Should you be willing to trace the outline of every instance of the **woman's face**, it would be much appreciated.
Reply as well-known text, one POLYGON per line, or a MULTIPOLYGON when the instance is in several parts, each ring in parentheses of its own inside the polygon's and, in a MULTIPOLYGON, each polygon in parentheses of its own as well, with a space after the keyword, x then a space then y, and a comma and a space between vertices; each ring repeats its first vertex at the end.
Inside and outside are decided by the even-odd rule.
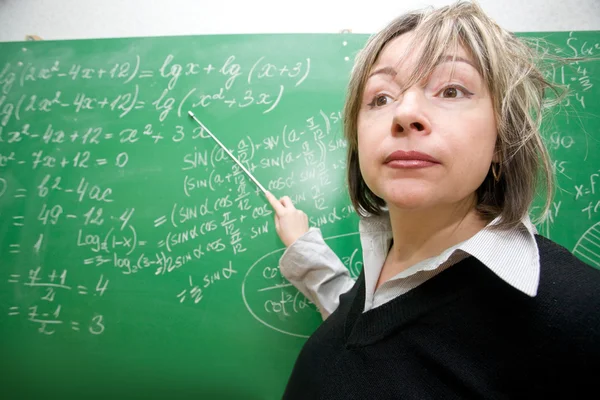
POLYGON ((360 169, 366 184, 378 196, 385 200, 389 207, 397 207, 403 209, 423 209, 460 203, 464 201, 474 201, 476 190, 486 177, 493 159, 497 133, 492 102, 485 83, 473 64, 472 57, 461 47, 456 53, 450 52, 425 80, 408 88, 404 87, 404 80, 410 75, 418 61, 412 43, 413 33, 406 33, 389 42, 384 49, 372 69, 366 84, 358 119, 358 149, 360 169))

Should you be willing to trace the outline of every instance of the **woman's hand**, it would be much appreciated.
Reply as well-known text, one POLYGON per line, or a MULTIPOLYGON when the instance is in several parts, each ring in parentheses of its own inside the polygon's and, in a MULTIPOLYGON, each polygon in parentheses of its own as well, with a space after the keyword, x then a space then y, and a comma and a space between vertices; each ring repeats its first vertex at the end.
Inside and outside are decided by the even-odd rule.
POLYGON ((308 223, 308 218, 306 214, 300 210, 296 209, 291 200, 288 196, 284 196, 280 201, 269 192, 266 192, 266 196, 268 200, 275 212, 275 222, 276 230, 280 238, 286 247, 288 247, 309 230, 308 223))

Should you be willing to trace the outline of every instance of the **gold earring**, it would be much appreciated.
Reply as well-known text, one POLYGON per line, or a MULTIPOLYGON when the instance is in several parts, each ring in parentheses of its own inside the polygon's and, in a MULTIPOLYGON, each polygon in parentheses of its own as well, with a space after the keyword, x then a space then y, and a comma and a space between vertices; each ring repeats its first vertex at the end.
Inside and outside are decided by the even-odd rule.
POLYGON ((492 163, 491 167, 493 176, 496 182, 499 182, 502 172, 502 169, 499 163, 492 163), (499 171, 497 173, 496 168, 498 166, 499 171))

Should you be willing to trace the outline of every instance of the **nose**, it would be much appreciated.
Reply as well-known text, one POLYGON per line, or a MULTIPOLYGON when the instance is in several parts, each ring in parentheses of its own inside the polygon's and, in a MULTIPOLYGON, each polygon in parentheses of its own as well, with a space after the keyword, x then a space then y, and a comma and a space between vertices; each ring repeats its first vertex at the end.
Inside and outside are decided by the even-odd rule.
POLYGON ((397 103, 394 115, 392 130, 392 134, 407 134, 412 133, 429 134, 431 130, 431 125, 426 113, 426 100, 422 92, 415 88, 411 88, 405 92, 397 103))

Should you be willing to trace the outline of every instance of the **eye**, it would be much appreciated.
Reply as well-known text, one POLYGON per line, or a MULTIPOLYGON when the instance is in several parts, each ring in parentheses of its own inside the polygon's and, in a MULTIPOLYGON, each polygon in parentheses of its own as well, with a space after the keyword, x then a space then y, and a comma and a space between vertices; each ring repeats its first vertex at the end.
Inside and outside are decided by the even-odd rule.
POLYGON ((368 105, 372 108, 386 106, 384 105, 390 104, 393 100, 390 95, 383 94, 379 94, 375 96, 374 96, 372 100, 368 105))
POLYGON ((473 94, 463 87, 459 85, 450 85, 442 89, 438 94, 441 98, 468 98, 473 94))

